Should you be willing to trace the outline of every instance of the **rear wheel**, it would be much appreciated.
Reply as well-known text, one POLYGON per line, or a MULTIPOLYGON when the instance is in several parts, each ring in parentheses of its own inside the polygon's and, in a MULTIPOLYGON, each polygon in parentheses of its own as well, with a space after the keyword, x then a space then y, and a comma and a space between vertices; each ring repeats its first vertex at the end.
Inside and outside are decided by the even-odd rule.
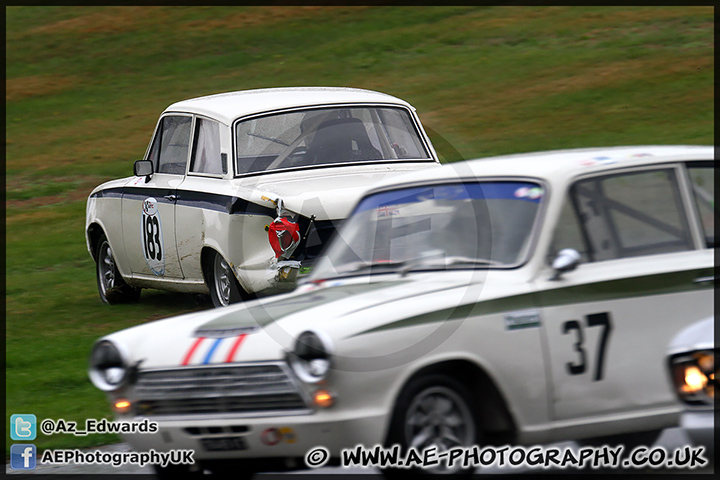
MULTIPOLYGON (((472 395, 464 385, 451 377, 439 374, 433 374, 413 380, 408 384, 399 397, 394 411, 387 442, 388 447, 398 443, 405 454, 409 448, 414 448, 422 456, 422 452, 432 447, 436 447, 438 453, 457 447, 470 447, 477 444, 481 437, 479 424, 472 410, 472 395)), ((402 478, 425 474, 471 474, 473 469, 463 469, 459 463, 449 466, 443 461, 438 466, 428 469, 392 469, 382 470, 385 476, 391 478, 402 478)))
POLYGON ((208 287, 210 291, 210 296, 215 307, 220 307, 229 305, 246 299, 248 296, 237 281, 230 265, 219 253, 215 252, 209 262, 209 268, 207 269, 208 279, 208 287))
POLYGON ((106 237, 103 235, 100 239, 96 253, 96 276, 99 295, 103 302, 110 304, 128 303, 137 301, 139 300, 141 289, 130 286, 126 283, 120 274, 117 268, 111 247, 106 237))

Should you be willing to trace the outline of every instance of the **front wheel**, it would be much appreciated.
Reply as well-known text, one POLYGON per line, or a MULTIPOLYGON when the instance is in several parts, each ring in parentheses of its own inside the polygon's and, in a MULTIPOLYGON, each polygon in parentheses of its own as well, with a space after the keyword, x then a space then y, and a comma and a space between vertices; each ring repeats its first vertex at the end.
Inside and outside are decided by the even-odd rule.
POLYGON ((96 253, 96 276, 99 294, 102 301, 109 304, 116 304, 134 302, 139 300, 141 289, 130 286, 126 283, 120 274, 117 268, 111 247, 106 237, 103 235, 100 239, 96 253))
POLYGON ((219 253, 215 253, 210 261, 208 272, 209 276, 208 281, 208 285, 210 292, 210 296, 215 307, 220 307, 229 305, 244 300, 247 296, 235 277, 230 265, 219 253))
MULTIPOLYGON (((436 448, 438 454, 456 447, 467 448, 477 444, 481 437, 479 424, 472 410, 472 395, 464 385, 453 378, 445 375, 436 374, 411 380, 399 397, 394 411, 387 442, 388 447, 398 443, 405 454, 412 447, 422 456, 424 451, 432 447, 436 448)), ((391 478, 406 477, 421 474, 471 474, 473 469, 465 469, 457 462, 451 466, 444 461, 435 467, 426 469, 390 469, 382 471, 384 475, 391 478)))
POLYGON ((203 471, 199 469, 193 471, 189 465, 168 465, 164 467, 159 465, 153 465, 153 468, 156 478, 160 480, 172 480, 189 476, 194 477, 194 476, 203 475, 203 471))

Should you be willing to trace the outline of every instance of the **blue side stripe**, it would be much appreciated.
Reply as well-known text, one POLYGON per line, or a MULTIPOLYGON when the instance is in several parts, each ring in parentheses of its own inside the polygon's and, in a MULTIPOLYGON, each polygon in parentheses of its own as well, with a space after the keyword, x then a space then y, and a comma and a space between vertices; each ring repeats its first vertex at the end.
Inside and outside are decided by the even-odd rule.
POLYGON ((203 361, 203 364, 209 364, 212 356, 214 352, 223 339, 224 338, 217 338, 207 353, 203 361))

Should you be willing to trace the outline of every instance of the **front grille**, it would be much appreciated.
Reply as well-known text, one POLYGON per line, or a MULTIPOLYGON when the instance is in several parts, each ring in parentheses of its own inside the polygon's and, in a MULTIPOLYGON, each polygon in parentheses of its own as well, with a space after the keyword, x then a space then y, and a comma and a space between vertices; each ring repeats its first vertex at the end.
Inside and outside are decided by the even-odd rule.
POLYGON ((215 414, 221 413, 244 414, 290 414, 309 410, 298 388, 280 365, 269 365, 257 365, 189 368, 140 372, 135 389, 137 400, 135 404, 138 414, 155 415, 215 414))

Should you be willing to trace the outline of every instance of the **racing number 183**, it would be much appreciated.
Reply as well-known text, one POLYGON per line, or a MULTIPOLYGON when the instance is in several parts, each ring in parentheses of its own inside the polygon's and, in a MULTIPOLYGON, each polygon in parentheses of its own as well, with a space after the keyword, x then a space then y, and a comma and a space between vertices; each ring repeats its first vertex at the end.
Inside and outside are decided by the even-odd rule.
POLYGON ((162 247, 160 239, 160 228, 158 219, 156 215, 147 215, 143 214, 143 236, 145 252, 147 258, 162 261, 162 247))
MULTIPOLYGON (((609 312, 603 312, 584 316, 587 324, 586 328, 601 327, 602 330, 599 338, 597 350, 597 358, 593 381, 600 381, 603 377, 603 365, 605 352, 609 335, 612 329, 609 312)), ((587 357, 584 342, 584 329, 579 320, 568 320, 562 324, 562 334, 569 334, 574 331, 576 341, 574 344, 574 349, 578 356, 575 362, 566 362, 567 371, 571 375, 578 375, 586 372, 587 362, 587 357)))

